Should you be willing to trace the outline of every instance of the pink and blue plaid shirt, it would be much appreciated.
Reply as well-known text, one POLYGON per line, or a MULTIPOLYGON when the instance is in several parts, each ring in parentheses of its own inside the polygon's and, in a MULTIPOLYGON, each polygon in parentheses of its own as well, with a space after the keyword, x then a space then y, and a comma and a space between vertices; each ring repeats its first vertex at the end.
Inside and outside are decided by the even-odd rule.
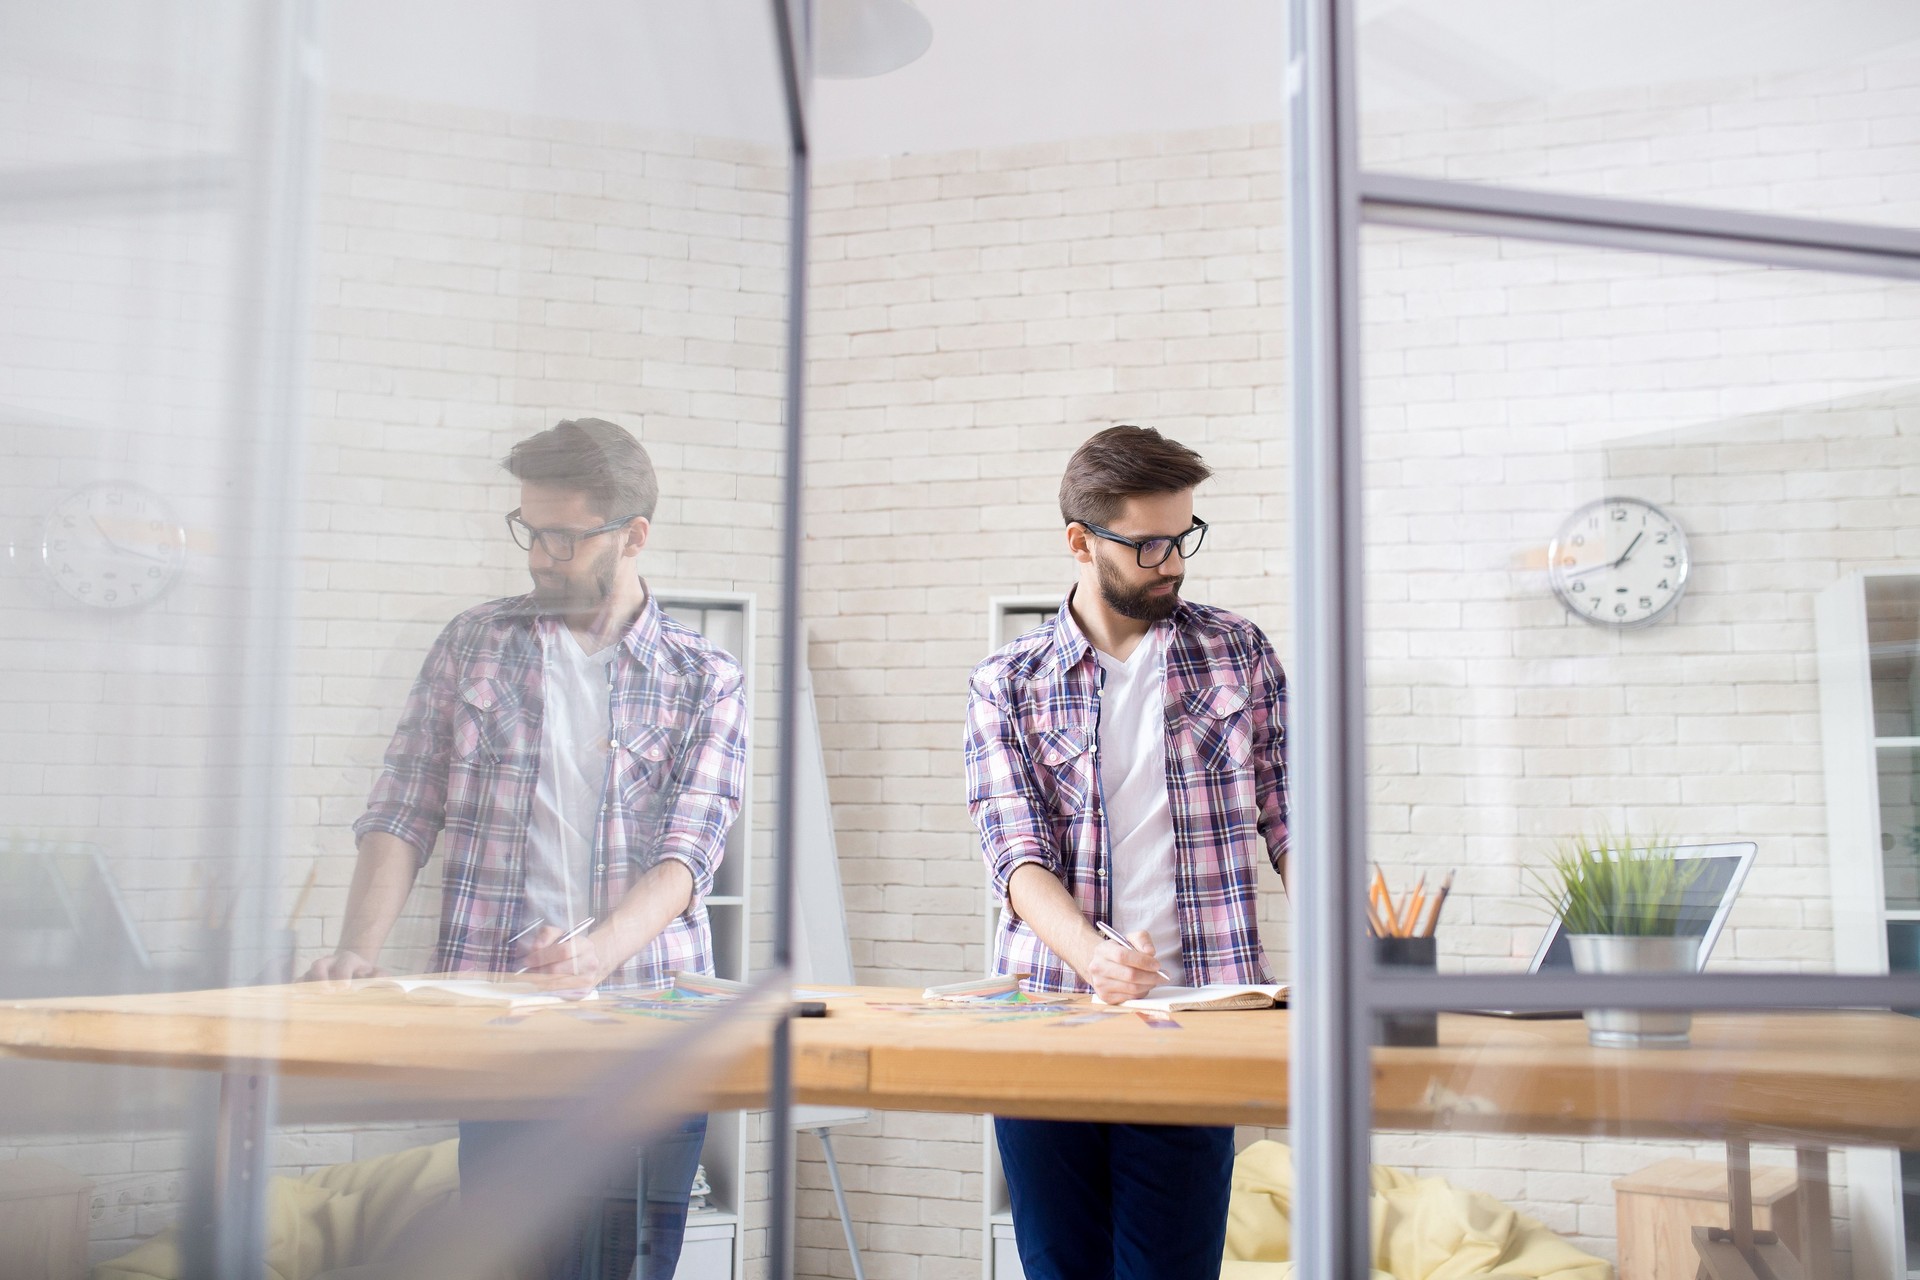
MULTIPOLYGON (((1258 931, 1255 874, 1260 852, 1279 870, 1287 849, 1287 784, 1284 757, 1285 676, 1260 628, 1229 612, 1182 601, 1167 622, 1166 771, 1176 850, 1176 904, 1187 983, 1271 981, 1258 931)), ((1103 671, 1091 646, 1071 616, 1071 592, 1054 619, 1007 645, 976 667, 970 682, 965 760, 969 806, 1003 910, 996 943, 995 972, 1032 974, 1028 986, 1045 991, 1088 991, 1089 987, 1012 910, 1006 899, 1008 878, 1022 863, 1037 863, 1062 880, 1089 921, 1111 921, 1110 857, 1100 787, 1098 724, 1103 671)))
MULTIPOLYGON (((456 617, 435 641, 412 690, 355 836, 385 831, 415 847, 423 865, 444 829, 446 865, 435 968, 444 971, 509 971, 518 963, 507 941, 523 927, 526 865, 544 710, 542 645, 558 639, 559 620, 536 615, 529 596, 483 604, 456 617)), ((602 983, 615 988, 664 984, 675 970, 713 972, 712 941, 705 901, 740 802, 747 758, 748 719, 741 668, 733 658, 661 612, 652 595, 621 643, 611 670, 609 767, 595 842, 591 912, 603 920, 642 874, 665 858, 684 862, 695 879, 692 904, 649 945, 602 983)))

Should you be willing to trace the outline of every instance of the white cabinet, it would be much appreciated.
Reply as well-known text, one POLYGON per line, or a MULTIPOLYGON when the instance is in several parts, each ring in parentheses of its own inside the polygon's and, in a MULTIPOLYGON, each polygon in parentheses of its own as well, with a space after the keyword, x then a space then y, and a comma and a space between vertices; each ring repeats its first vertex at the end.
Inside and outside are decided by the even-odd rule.
MULTIPOLYGON (((1920 565, 1852 573, 1821 594, 1816 605, 1836 967, 1840 972, 1871 973, 1920 970, 1920 565)), ((1854 1272, 1858 1276, 1904 1276, 1917 1258, 1908 1233, 1920 1229, 1920 1206, 1905 1188, 1920 1184, 1920 1154, 1861 1148, 1847 1152, 1854 1272)))

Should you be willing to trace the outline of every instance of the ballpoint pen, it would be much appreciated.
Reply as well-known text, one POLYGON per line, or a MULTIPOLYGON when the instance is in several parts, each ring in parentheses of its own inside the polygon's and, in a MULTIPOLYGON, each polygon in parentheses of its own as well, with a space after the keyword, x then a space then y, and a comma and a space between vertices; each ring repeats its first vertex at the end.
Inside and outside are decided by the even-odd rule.
MULTIPOLYGON (((1095 927, 1100 933, 1109 939, 1118 943, 1129 950, 1138 951, 1138 947, 1122 934, 1104 921, 1095 921, 1095 927)), ((1171 983, 1171 977, 1162 970, 1156 967, 1153 971, 1162 979, 1171 983)))
MULTIPOLYGON (((590 916, 577 923, 548 945, 555 946, 571 941, 595 923, 595 918, 590 916)), ((530 966, 524 965, 514 971, 516 975, 527 972, 530 966)))

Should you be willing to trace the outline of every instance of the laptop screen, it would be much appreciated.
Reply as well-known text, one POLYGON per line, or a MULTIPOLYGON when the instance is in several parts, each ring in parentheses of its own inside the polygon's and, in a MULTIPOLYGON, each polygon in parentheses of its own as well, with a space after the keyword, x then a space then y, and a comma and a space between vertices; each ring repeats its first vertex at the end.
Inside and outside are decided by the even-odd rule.
MULTIPOLYGON (((1690 856, 1682 849, 1682 857, 1705 864, 1686 891, 1681 905, 1678 934, 1706 939, 1742 877, 1743 868, 1750 856, 1751 845, 1734 845, 1735 852, 1690 856)), ((1570 943, 1561 922, 1556 916, 1547 946, 1535 961, 1534 971, 1573 971, 1570 943)), ((1698 963, 1704 965, 1712 940, 1702 950, 1698 963)))

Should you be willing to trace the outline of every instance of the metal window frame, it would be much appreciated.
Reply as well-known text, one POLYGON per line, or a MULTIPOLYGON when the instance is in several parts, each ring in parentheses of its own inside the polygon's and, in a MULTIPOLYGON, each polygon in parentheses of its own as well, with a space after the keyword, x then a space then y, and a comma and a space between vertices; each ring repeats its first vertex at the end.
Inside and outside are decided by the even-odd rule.
POLYGON ((1294 871, 1296 942, 1290 1096, 1315 1102, 1290 1118, 1296 1161, 1295 1258, 1309 1280, 1368 1274, 1368 1169, 1372 1131, 1369 1030, 1375 1012, 1472 1008, 1638 1007, 1652 1009, 1920 1008, 1920 975, 1734 974, 1629 976, 1414 975, 1378 970, 1361 927, 1366 864, 1364 654, 1360 583, 1362 486, 1358 322, 1358 229, 1363 222, 1900 279, 1920 279, 1920 231, 1364 172, 1359 169, 1354 15, 1352 0, 1290 0, 1286 84, 1289 102, 1290 354, 1293 371, 1295 506, 1292 522, 1296 633, 1301 668, 1312 673, 1295 691, 1293 844, 1304 852, 1294 871))

